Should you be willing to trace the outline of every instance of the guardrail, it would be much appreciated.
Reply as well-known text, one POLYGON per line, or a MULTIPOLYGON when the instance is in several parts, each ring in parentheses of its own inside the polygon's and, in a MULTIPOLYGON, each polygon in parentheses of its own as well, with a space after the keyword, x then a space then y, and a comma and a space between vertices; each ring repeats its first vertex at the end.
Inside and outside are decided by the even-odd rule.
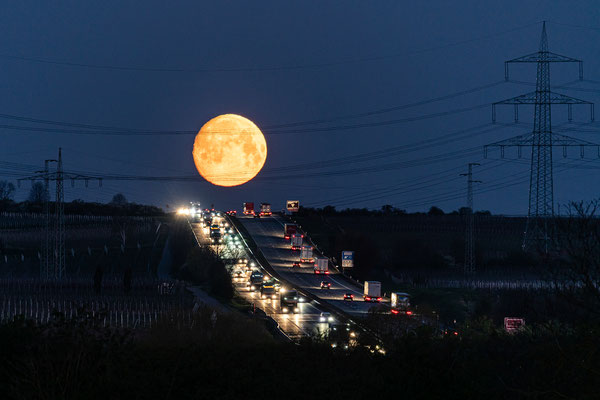
MULTIPOLYGON (((286 339, 292 342, 294 341, 288 334, 283 331, 278 323, 272 317, 268 316, 264 310, 261 310, 265 315, 267 323, 274 324, 276 331, 280 334, 286 339)), ((228 215, 224 215, 223 219, 226 219, 235 230, 240 237, 244 244, 248 252, 255 258, 257 262, 262 268, 266 270, 259 262, 257 258, 252 251, 250 247, 243 237, 240 233, 236 225, 234 225, 228 215)), ((189 220, 187 218, 188 225, 193 234, 195 239, 198 246, 201 246, 200 241, 189 220)))

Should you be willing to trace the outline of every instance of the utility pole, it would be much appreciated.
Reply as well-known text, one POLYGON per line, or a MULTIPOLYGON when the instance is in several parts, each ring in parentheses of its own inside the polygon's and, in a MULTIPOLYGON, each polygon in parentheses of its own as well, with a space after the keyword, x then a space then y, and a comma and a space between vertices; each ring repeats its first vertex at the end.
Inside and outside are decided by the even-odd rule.
POLYGON ((65 238, 64 225, 64 180, 62 160, 62 150, 60 147, 59 150, 56 177, 56 183, 55 220, 55 244, 54 255, 55 277, 60 280, 65 274, 65 246, 64 242, 65 238))
POLYGON ((474 224, 473 201, 473 183, 481 183, 481 181, 472 179, 472 167, 481 165, 478 163, 468 163, 468 173, 459 174, 467 177, 467 205, 465 245, 465 249, 464 272, 467 274, 473 274, 476 269, 474 253, 474 224))
POLYGON ((44 227, 42 249, 42 256, 40 276, 42 279, 46 280, 53 276, 52 269, 53 271, 53 264, 51 263, 50 252, 51 245, 50 232, 51 227, 50 210, 49 171, 49 162, 57 162, 57 160, 47 159, 45 162, 45 167, 43 172, 44 180, 44 227))
POLYGON ((553 200, 553 169, 552 152, 553 146, 562 146, 564 158, 568 147, 579 146, 582 158, 584 157, 583 148, 591 146, 599 148, 597 144, 562 135, 552 133, 551 122, 551 104, 567 104, 570 123, 572 119, 572 105, 590 105, 591 120, 594 121, 594 103, 571 97, 551 91, 550 82, 550 63, 556 62, 565 63, 579 63, 579 79, 583 80, 583 65, 581 60, 564 56, 548 51, 548 43, 545 23, 544 21, 538 52, 510 60, 505 62, 505 79, 509 80, 508 65, 514 63, 537 63, 536 91, 492 104, 492 121, 496 121, 496 104, 514 105, 515 115, 515 123, 518 123, 518 105, 534 105, 534 125, 532 133, 518 136, 484 146, 484 157, 487 157, 487 147, 499 147, 503 158, 505 147, 517 147, 520 158, 522 146, 531 146, 531 160, 528 215, 523 241, 523 249, 528 251, 538 250, 548 253, 552 228, 552 219, 554 215, 553 200))

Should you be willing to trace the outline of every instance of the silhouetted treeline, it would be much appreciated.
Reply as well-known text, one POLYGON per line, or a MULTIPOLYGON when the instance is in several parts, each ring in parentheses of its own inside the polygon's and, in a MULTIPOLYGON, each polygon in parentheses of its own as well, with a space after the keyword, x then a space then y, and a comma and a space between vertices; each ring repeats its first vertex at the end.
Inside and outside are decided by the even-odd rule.
MULTIPOLYGON (((155 206, 132 203, 106 203, 87 202, 80 200, 72 200, 74 201, 64 203, 65 214, 82 215, 109 216, 121 215, 125 216, 161 216, 165 214, 161 208, 155 206)), ((7 212, 40 213, 44 212, 44 206, 42 202, 27 201, 19 202, 15 202, 9 199, 0 201, 0 212, 7 212)), ((50 205, 50 211, 54 210, 55 203, 51 200, 50 205)))
MULTIPOLYGON (((446 213, 440 207, 433 206, 426 212, 418 212, 408 213, 406 210, 397 208, 390 205, 384 205, 379 210, 375 209, 359 208, 347 208, 340 210, 338 210, 333 206, 328 205, 321 208, 314 208, 301 206, 297 214, 300 216, 322 215, 329 216, 335 215, 346 216, 379 216, 402 215, 463 215, 467 214, 469 209, 465 207, 446 213)), ((490 211, 486 210, 474 211, 474 215, 492 215, 490 211)))
POLYGON ((230 300, 233 296, 234 290, 230 275, 222 259, 208 246, 198 246, 198 245, 187 223, 182 220, 175 220, 171 222, 171 234, 169 240, 169 247, 172 258, 172 264, 170 274, 175 278, 187 281, 194 285, 202 286, 206 289, 208 293, 223 300, 230 300))
POLYGON ((418 328, 386 346, 387 355, 372 354, 362 345, 348 351, 331 348, 329 344, 306 340, 301 346, 275 342, 261 325, 236 314, 217 314, 206 308, 194 316, 194 323, 183 328, 170 320, 146 333, 131 334, 128 330, 107 330, 89 320, 67 322, 59 320, 44 326, 34 326, 23 321, 0 326, 0 385, 4 399, 87 399, 172 398, 176 399, 361 398, 434 398, 439 399, 478 398, 495 399, 518 398, 597 398, 600 327, 592 326, 570 329, 554 324, 526 328, 523 332, 511 335, 498 330, 487 321, 473 322, 463 328, 458 336, 441 334, 427 327, 418 328))

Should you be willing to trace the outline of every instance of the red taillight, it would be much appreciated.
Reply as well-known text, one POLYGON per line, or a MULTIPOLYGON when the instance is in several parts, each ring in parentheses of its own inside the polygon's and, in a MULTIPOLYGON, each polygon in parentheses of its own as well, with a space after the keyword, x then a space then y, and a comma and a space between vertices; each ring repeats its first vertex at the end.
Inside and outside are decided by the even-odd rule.
POLYGON ((406 311, 406 315, 412 315, 412 311, 406 311))
POLYGON ((371 299, 371 297, 366 297, 366 299, 364 300, 370 301, 371 299))
POLYGON ((459 333, 455 331, 454 334, 455 335, 457 336, 458 334, 459 333))
POLYGON ((329 274, 329 273, 328 269, 326 272, 325 270, 325 274, 329 274))
POLYGON ((379 297, 378 296, 377 301, 381 301, 382 299, 383 298, 379 297))
POLYGON ((397 310, 393 310, 392 308, 391 312, 394 314, 398 314, 400 312, 397 310))
POLYGON ((315 274, 319 274, 320 273, 319 270, 315 270, 315 272, 314 270, 315 274))

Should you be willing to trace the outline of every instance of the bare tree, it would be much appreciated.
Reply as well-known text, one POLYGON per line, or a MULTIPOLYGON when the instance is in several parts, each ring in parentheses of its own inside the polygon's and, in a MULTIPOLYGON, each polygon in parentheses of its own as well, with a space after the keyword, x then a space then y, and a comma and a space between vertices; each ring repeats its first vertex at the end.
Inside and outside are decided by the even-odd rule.
POLYGON ((15 190, 15 186, 11 183, 6 181, 0 181, 0 201, 4 201, 12 199, 15 190))
POLYGON ((595 315, 600 315, 600 220, 598 214, 600 210, 600 202, 596 200, 588 203, 580 202, 571 202, 567 208, 567 216, 555 220, 553 237, 555 253, 549 263, 550 271, 553 283, 558 292, 562 294, 582 308, 595 315))
POLYGON ((29 201, 35 203, 43 203, 43 202, 48 200, 47 197, 45 188, 43 183, 39 182, 35 182, 32 186, 29 193, 28 200, 29 201))
POLYGON ((118 193, 113 196, 113 197, 110 204, 121 206, 128 204, 128 202, 125 196, 121 193, 118 193))

